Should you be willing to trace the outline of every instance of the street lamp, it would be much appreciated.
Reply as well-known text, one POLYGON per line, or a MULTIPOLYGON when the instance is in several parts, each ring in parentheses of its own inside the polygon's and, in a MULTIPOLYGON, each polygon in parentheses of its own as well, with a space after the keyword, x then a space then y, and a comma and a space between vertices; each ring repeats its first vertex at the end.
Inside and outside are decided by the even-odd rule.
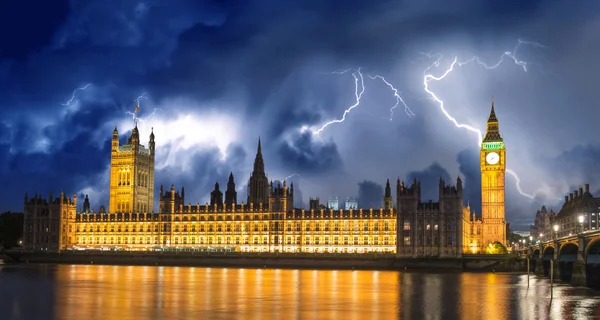
POLYGON ((554 228, 555 234, 555 238, 557 238, 557 234, 559 227, 556 223, 553 228, 554 228))
POLYGON ((579 217, 579 222, 581 226, 581 232, 585 231, 583 229, 584 217, 585 216, 581 215, 579 217))

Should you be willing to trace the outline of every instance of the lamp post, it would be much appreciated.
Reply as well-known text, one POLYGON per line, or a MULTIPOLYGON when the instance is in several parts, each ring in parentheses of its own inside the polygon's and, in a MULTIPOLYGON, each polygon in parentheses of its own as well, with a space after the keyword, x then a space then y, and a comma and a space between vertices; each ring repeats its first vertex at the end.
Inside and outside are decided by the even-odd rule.
POLYGON ((584 221, 584 217, 585 216, 581 215, 579 217, 579 222, 581 226, 581 234, 584 231, 583 226, 584 221))
POLYGON ((538 241, 542 242, 543 240, 543 233, 540 233, 540 239, 539 237, 540 240, 538 241))
POLYGON ((556 223, 553 228, 554 228, 555 235, 555 239, 556 239, 558 238, 557 233, 559 229, 559 227, 556 223))

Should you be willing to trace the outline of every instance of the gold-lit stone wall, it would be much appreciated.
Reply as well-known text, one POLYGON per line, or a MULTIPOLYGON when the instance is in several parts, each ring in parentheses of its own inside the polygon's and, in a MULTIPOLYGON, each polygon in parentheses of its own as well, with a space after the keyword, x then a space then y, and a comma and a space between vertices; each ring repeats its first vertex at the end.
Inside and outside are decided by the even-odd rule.
POLYGON ((113 132, 111 156, 110 179, 109 212, 123 212, 127 213, 138 212, 153 212, 154 194, 154 169, 155 149, 154 134, 151 133, 148 148, 140 144, 139 133, 137 125, 133 130, 127 144, 120 145, 118 132, 116 126, 113 132))
POLYGON ((482 199, 483 246, 487 246, 497 241, 506 246, 505 196, 506 149, 503 140, 500 135, 499 124, 494 109, 493 101, 491 111, 487 124, 487 131, 480 150, 480 159, 482 199), (496 155, 495 159, 490 159, 489 155, 496 155))
POLYGON ((226 248, 243 252, 340 252, 355 253, 378 252, 395 252, 396 242, 396 215, 394 210, 316 210, 307 211, 296 209, 286 214, 259 210, 250 211, 248 207, 241 211, 243 204, 229 210, 204 206, 185 206, 184 210, 170 214, 78 214, 76 222, 76 248, 113 248, 118 247, 129 250, 146 250, 158 247, 183 248, 226 248))
POLYGON ((483 243, 483 224, 481 218, 476 216, 475 214, 471 214, 471 209, 469 204, 467 207, 463 208, 463 252, 471 254, 482 253, 484 252, 483 243))

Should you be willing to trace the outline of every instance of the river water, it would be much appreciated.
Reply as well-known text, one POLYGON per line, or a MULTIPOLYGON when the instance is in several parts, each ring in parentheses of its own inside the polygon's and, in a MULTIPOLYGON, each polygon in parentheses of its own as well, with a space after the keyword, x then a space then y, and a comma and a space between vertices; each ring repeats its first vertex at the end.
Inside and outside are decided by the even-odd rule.
POLYGON ((136 319, 324 319, 360 320, 369 319, 474 319, 490 320, 511 319, 600 319, 600 292, 585 288, 575 288, 560 284, 554 286, 553 300, 550 299, 549 280, 531 276, 529 289, 526 275, 479 273, 427 273, 409 272, 249 269, 169 267, 75 265, 0 265, 0 320, 23 319, 31 320, 44 319, 121 320, 136 319))

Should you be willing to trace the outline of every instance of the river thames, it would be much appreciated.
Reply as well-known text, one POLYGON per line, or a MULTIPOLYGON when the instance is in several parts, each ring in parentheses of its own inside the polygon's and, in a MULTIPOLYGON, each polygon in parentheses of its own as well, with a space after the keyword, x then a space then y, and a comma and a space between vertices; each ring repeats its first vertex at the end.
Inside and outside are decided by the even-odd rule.
POLYGON ((600 319, 600 292, 585 288, 575 288, 561 284, 555 285, 553 298, 551 302, 549 280, 531 276, 529 289, 526 275, 479 273, 424 273, 415 272, 300 270, 163 267, 76 265, 0 265, 0 307, 2 320, 25 319, 112 319, 117 320, 140 319, 355 319, 481 319, 489 320, 512 319, 600 319))

